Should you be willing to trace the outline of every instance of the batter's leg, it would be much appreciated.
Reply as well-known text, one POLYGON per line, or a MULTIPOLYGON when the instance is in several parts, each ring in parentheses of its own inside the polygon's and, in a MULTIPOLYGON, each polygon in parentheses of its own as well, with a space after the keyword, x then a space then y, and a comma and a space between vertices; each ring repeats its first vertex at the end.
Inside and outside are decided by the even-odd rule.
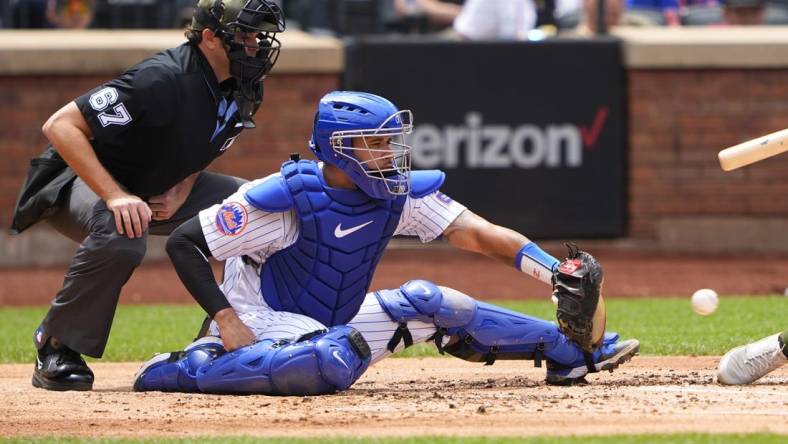
POLYGON ((749 344, 734 348, 725 354, 721 359, 718 370, 718 382, 725 385, 740 385, 752 383, 780 367, 788 363, 788 330, 775 334, 749 344))

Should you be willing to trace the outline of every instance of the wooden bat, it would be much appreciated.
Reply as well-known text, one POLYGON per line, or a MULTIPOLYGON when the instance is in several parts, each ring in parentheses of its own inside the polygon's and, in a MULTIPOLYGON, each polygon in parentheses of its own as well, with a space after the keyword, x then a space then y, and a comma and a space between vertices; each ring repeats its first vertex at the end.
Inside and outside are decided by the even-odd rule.
POLYGON ((788 151, 788 129, 784 129, 764 136, 759 137, 725 149, 719 152, 718 156, 721 168, 726 171, 730 171, 759 161, 776 155, 788 151))

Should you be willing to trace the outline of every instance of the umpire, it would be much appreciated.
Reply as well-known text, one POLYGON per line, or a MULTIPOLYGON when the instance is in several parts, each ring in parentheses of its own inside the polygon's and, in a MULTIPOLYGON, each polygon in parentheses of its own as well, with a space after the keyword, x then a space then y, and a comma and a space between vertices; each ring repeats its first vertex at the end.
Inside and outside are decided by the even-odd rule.
POLYGON ((32 385, 51 390, 91 390, 94 376, 80 354, 101 358, 106 346, 120 291, 145 255, 147 235, 167 235, 182 222, 235 191, 243 181, 234 177, 201 171, 225 152, 243 129, 255 127, 252 117, 263 101, 263 79, 275 63, 280 47, 276 34, 285 30, 284 18, 278 6, 270 0, 199 0, 191 26, 186 33, 189 42, 146 59, 119 77, 84 94, 54 113, 42 128, 51 144, 41 157, 34 159, 17 203, 12 230, 19 233, 43 217, 62 234, 80 243, 62 286, 33 339, 38 351, 32 385))

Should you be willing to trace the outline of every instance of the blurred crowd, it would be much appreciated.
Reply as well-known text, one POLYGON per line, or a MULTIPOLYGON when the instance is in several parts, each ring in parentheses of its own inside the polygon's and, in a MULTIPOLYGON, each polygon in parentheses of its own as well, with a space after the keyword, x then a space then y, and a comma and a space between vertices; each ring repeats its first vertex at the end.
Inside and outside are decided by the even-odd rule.
MULTIPOLYGON (((386 33, 435 34, 468 39, 536 40, 555 34, 588 34, 616 26, 720 26, 743 25, 788 25, 788 0, 276 0, 284 9, 289 27, 297 27, 312 33, 337 36, 386 33), (600 10, 604 12, 604 20, 598 20, 600 10)), ((110 29, 139 28, 183 28, 190 20, 195 0, 0 0, 0 28, 87 28, 110 29)))

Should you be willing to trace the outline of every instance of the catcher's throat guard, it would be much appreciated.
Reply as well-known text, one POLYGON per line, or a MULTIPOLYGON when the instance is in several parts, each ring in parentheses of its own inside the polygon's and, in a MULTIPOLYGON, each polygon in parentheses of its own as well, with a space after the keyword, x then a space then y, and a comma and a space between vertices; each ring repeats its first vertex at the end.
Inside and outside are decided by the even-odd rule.
POLYGON ((602 268, 593 256, 580 250, 573 244, 567 244, 569 251, 568 258, 556 268, 553 277, 553 293, 558 300, 557 319, 560 327, 566 336, 578 343, 584 351, 593 352, 602 345, 606 323, 606 312, 602 292, 604 276, 602 268))

